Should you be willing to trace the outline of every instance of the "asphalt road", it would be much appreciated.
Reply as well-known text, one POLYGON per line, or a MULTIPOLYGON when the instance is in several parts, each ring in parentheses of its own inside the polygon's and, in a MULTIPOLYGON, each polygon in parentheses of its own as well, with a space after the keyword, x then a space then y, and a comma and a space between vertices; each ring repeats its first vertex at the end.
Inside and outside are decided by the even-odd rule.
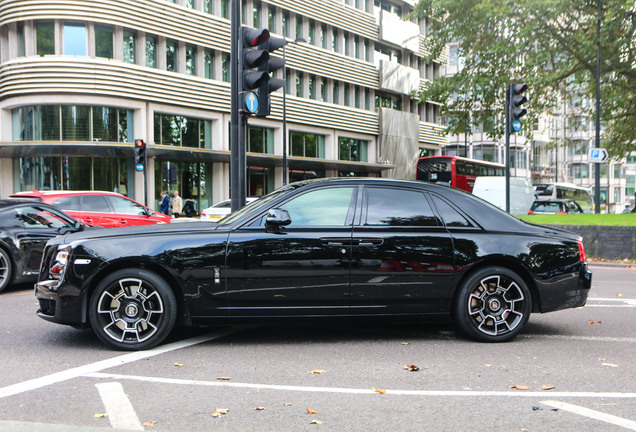
POLYGON ((384 324, 358 326, 222 327, 174 333, 166 345, 140 353, 125 353, 108 350, 89 330, 78 330, 45 322, 34 315, 37 306, 30 287, 13 287, 0 294, 0 431, 103 431, 134 430, 183 432, 222 429, 226 431, 557 431, 609 431, 636 430, 636 289, 636 269, 594 266, 593 288, 586 308, 532 316, 524 333, 511 343, 487 344, 468 341, 450 325, 384 324), (416 365, 420 371, 404 370, 404 365, 416 365))

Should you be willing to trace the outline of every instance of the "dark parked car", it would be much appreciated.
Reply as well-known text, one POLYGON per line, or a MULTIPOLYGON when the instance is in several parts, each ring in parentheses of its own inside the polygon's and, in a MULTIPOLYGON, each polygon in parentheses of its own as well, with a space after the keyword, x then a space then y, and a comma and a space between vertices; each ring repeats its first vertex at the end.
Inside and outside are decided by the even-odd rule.
POLYGON ((47 204, 21 200, 0 200, 0 292, 12 283, 33 282, 37 281, 40 262, 45 245, 48 240, 58 235, 83 230, 84 225, 56 208, 47 204))
POLYGON ((50 321, 75 326, 91 326, 102 341, 117 349, 147 349, 163 341, 177 323, 192 325, 235 321, 337 317, 420 317, 448 319, 452 316, 466 334, 479 341, 505 341, 520 333, 532 312, 546 312, 585 305, 591 282, 581 237, 565 231, 526 223, 461 190, 426 183, 383 179, 342 178, 311 180, 290 184, 240 209, 218 223, 186 223, 102 230, 98 232, 71 234, 48 242, 35 292, 40 305, 38 316, 50 321))
POLYGON ((532 205, 530 211, 529 209, 528 214, 577 214, 584 213, 581 207, 575 201, 568 199, 555 199, 553 200, 535 200, 532 205))

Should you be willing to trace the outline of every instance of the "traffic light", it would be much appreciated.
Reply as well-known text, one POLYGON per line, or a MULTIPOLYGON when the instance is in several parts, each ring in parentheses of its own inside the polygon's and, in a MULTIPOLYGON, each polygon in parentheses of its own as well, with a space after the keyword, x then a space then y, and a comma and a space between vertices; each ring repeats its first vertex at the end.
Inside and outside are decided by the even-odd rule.
POLYGON ((240 97, 246 97, 245 92, 249 92, 267 84, 270 78, 268 73, 259 69, 259 67, 267 63, 269 59, 269 52, 266 48, 266 44, 270 37, 268 29, 256 29, 243 26, 240 28, 239 79, 239 91, 244 93, 240 97))
POLYGON ((508 99, 509 103, 508 110, 508 124, 509 132, 512 133, 518 132, 521 128, 522 124, 520 120, 527 112, 526 108, 522 108, 522 105, 527 102, 527 98, 522 94, 527 90, 528 86, 524 84, 511 83, 509 87, 509 95, 508 99))
POLYGON ((145 167, 146 157, 146 143, 141 139, 135 139, 134 144, 135 148, 134 152, 134 156, 135 166, 137 171, 144 171, 145 167))
MULTIPOLYGON (((285 85, 285 79, 274 78, 270 78, 268 82, 258 88, 257 94, 259 102, 258 109, 255 115, 258 117, 264 117, 269 115, 271 110, 270 95, 273 92, 279 89, 285 85)), ((268 60, 259 67, 259 70, 271 74, 284 67, 286 62, 285 59, 270 56, 268 60)), ((287 44, 287 39, 272 37, 262 46, 270 53, 282 47, 287 44)))

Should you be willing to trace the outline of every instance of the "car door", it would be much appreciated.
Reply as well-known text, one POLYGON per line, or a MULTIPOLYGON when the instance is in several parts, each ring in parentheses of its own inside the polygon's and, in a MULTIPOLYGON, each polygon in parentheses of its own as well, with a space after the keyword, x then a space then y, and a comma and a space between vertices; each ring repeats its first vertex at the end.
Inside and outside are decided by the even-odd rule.
POLYGON ((345 186, 314 189, 295 196, 276 206, 289 212, 292 222, 277 233, 266 232, 264 221, 266 212, 250 223, 230 233, 228 242, 226 275, 228 307, 232 316, 301 316, 342 315, 349 313, 349 296, 352 223, 356 199, 356 186, 345 186))
POLYGON ((122 226, 121 217, 113 213, 112 209, 107 201, 105 196, 101 195, 83 195, 81 198, 81 215, 79 216, 83 222, 89 225, 92 225, 104 227, 117 227, 122 226))
POLYGON ((16 233, 16 237, 19 247, 21 258, 23 275, 37 275, 44 247, 47 241, 55 236, 59 235, 60 229, 66 227, 74 230, 73 224, 58 214, 48 209, 35 205, 16 208, 17 219, 22 223, 22 229, 16 233))
POLYGON ((364 190, 362 211, 353 228, 352 266, 352 313, 362 315, 374 315, 439 312, 443 309, 442 293, 451 290, 454 272, 453 243, 450 235, 434 212, 424 192, 418 189, 368 186, 364 190))
POLYGON ((111 207, 113 212, 113 219, 117 221, 117 226, 130 226, 152 224, 156 223, 156 218, 151 218, 148 214, 147 208, 139 204, 132 200, 125 197, 113 196, 104 196, 111 207))

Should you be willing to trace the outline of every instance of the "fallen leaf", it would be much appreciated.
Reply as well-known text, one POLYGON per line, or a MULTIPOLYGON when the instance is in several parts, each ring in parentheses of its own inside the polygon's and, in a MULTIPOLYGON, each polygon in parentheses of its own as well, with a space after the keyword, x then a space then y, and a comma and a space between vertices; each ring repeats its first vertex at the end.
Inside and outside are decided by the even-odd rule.
POLYGON ((311 371, 309 371, 309 373, 314 374, 321 374, 325 373, 325 370, 315 369, 311 371))
POLYGON ((618 364, 608 363, 602 363, 602 366, 614 367, 618 367, 619 366, 618 364))
POLYGON ((595 323, 594 320, 588 320, 588 324, 594 324, 595 323))
POLYGON ((623 295, 624 294, 621 293, 617 294, 617 297, 623 297, 623 295))
POLYGON ((159 421, 150 420, 143 423, 143 426, 147 427, 151 427, 155 426, 158 422, 159 421))
POLYGON ((386 390, 379 389, 373 388, 374 392, 381 394, 385 394, 387 393, 386 390))
POLYGON ((265 407, 257 406, 255 409, 255 410, 260 411, 265 410, 265 407))
POLYGON ((604 321, 599 321, 601 320, 597 321, 598 324, 602 324, 603 322, 604 321))
POLYGON ((545 385, 545 384, 541 386, 541 389, 544 390, 550 390, 555 389, 555 386, 551 385, 545 385))
POLYGON ((517 390, 526 390, 530 389, 530 387, 521 385, 512 385, 514 386, 509 386, 509 388, 517 390))
POLYGON ((308 406, 307 405, 306 409, 308 413, 308 414, 312 415, 315 414, 319 414, 317 413, 319 412, 315 411, 308 406))
POLYGON ((95 418, 106 418, 108 417, 108 413, 99 413, 94 415, 95 418))
POLYGON ((401 342, 401 345, 410 345, 413 343, 409 342, 401 342))
POLYGON ((178 367, 182 367, 184 364, 176 362, 175 361, 174 366, 178 367))
POLYGON ((413 364, 409 365, 407 364, 406 366, 405 364, 403 368, 409 371, 418 371, 421 369, 418 366, 413 364))
POLYGON ((486 367, 490 367, 489 368, 494 366, 491 364, 485 364, 482 366, 486 367))
POLYGON ((277 294, 273 296, 276 298, 282 298, 287 297, 283 294, 277 294))
POLYGON ((311 424, 315 424, 319 425, 323 424, 323 422, 319 420, 313 420, 309 423, 311 424))
POLYGON ((231 377, 225 376, 220 376, 215 378, 218 380, 231 380, 231 377))
POLYGON ((231 410, 229 409, 222 409, 218 408, 213 412, 212 417, 218 417, 222 415, 228 414, 231 410))
POLYGON ((293 406, 293 403, 288 402, 283 405, 285 406, 293 406))

